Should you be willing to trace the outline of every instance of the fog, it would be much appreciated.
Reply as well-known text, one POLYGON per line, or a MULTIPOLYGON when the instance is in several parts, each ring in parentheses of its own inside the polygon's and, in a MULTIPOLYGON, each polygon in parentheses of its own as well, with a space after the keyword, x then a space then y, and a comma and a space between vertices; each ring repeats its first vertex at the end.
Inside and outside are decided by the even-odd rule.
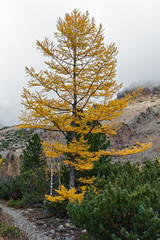
POLYGON ((160 1, 154 0, 136 0, 132 1, 124 0, 89 0, 85 1, 69 0, 68 1, 62 0, 57 1, 49 0, 41 1, 43 0, 1 0, 0 5, 0 27, 1 31, 0 46, 0 61, 1 65, 0 86, 0 124, 7 125, 11 125, 19 123, 18 117, 22 109, 21 98, 23 87, 27 85, 28 78, 25 74, 25 66, 32 66, 37 70, 42 69, 44 59, 40 52, 36 50, 36 40, 43 40, 46 36, 53 40, 53 34, 56 30, 56 24, 58 17, 64 17, 66 12, 70 13, 75 8, 79 9, 83 14, 87 9, 90 13, 90 17, 94 17, 97 25, 101 22, 104 29, 105 43, 115 42, 119 52, 117 58, 118 62, 116 79, 118 83, 122 82, 125 87, 137 83, 141 85, 148 82, 151 87, 160 82, 160 49, 159 45, 160 41, 160 16, 159 12, 160 6, 160 1))

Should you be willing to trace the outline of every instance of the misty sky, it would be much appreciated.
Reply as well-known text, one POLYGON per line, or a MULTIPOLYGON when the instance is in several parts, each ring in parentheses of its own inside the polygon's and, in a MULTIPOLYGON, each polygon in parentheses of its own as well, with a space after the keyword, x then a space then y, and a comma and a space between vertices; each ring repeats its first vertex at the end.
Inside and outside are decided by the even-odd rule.
POLYGON ((24 70, 26 66, 33 66, 37 71, 42 68, 44 59, 42 55, 36 48, 36 40, 43 40, 46 36, 53 40, 53 34, 56 30, 56 24, 58 17, 64 17, 66 12, 70 13, 75 8, 79 9, 82 13, 89 11, 90 17, 94 17, 97 24, 102 23, 104 30, 106 44, 115 42, 119 52, 118 55, 117 77, 116 78, 118 83, 122 82, 124 86, 128 86, 130 83, 140 81, 146 82, 149 81, 155 82, 160 81, 160 0, 66 0, 0 0, 0 73, 0 123, 4 125, 12 125, 18 123, 18 117, 22 108, 21 103, 21 95, 23 87, 27 85, 27 78, 24 70))

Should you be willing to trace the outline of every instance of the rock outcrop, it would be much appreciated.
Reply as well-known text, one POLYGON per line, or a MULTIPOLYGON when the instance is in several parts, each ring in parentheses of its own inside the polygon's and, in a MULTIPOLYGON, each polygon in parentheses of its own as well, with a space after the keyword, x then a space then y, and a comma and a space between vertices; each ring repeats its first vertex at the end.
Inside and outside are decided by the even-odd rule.
POLYGON ((122 115, 119 121, 123 121, 122 127, 118 130, 116 135, 111 137, 111 148, 120 149, 125 148, 129 148, 136 145, 137 140, 142 143, 152 142, 152 148, 140 154, 133 155, 122 157, 117 157, 112 159, 115 161, 117 160, 122 161, 144 161, 148 159, 153 160, 160 157, 160 147, 159 149, 160 141, 160 102, 160 88, 156 88, 151 91, 145 89, 145 93, 137 98, 134 103, 130 104, 122 115))

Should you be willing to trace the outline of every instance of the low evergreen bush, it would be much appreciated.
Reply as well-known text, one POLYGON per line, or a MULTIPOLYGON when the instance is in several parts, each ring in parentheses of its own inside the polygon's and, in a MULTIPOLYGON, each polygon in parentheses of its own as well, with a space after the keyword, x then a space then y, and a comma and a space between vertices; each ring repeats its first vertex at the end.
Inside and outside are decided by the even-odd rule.
POLYGON ((138 186, 135 190, 131 192, 126 189, 116 188, 111 184, 107 184, 104 189, 98 194, 91 190, 86 193, 81 205, 77 204, 70 203, 68 209, 74 223, 80 227, 86 229, 90 239, 100 240, 113 239, 133 239, 137 240, 137 238, 144 240, 153 239, 158 239, 160 236, 159 228, 160 230, 160 216, 157 209, 160 209, 160 199, 159 195, 157 191, 147 184, 143 186, 138 186))
POLYGON ((9 180, 11 181, 0 184, 0 198, 6 200, 10 200, 11 198, 11 202, 9 202, 10 206, 20 207, 29 206, 35 206, 41 204, 43 204, 44 196, 47 191, 49 188, 49 183, 45 178, 44 172, 39 171, 37 175, 35 171, 29 170, 14 178, 9 180))
POLYGON ((24 149, 22 154, 23 160, 21 168, 20 174, 14 178, 10 178, 9 181, 3 182, 0 186, 0 199, 10 200, 8 204, 11 206, 17 207, 32 206, 36 206, 43 203, 44 196, 47 192, 49 188, 49 178, 47 181, 47 176, 45 170, 47 165, 45 155, 44 157, 43 150, 41 140, 39 134, 34 134, 29 140, 25 150, 24 149))
POLYGON ((81 204, 77 203, 70 203, 68 207, 69 214, 76 225, 87 230, 87 236, 83 236, 83 239, 109 240, 114 239, 135 240, 139 239, 144 240, 153 239, 160 239, 160 171, 160 164, 158 160, 154 162, 146 161, 142 167, 137 164, 132 165, 129 163, 121 164, 123 163, 112 163, 108 161, 101 166, 99 165, 98 175, 96 178, 95 184, 98 190, 98 194, 91 189, 86 191, 84 198, 81 204))
POLYGON ((67 216, 67 211, 68 201, 56 202, 50 202, 46 200, 44 204, 44 208, 48 215, 52 216, 61 217, 63 218, 67 216))
POLYGON ((20 231, 17 227, 9 225, 7 222, 3 221, 4 222, 0 222, 0 237, 4 237, 0 239, 19 239, 20 235, 20 231))
POLYGON ((1 185, 0 183, 0 198, 5 200, 9 200, 11 198, 15 200, 21 198, 22 198, 23 194, 24 190, 25 192, 25 187, 21 181, 20 182, 18 177, 14 179, 10 179, 10 181, 2 183, 1 185))

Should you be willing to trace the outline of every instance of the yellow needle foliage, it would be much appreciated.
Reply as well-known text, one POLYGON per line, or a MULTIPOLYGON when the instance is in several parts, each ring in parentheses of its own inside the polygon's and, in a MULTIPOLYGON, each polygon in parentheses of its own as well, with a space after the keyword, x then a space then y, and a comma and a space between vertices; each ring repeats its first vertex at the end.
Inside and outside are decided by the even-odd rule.
POLYGON ((60 190, 56 190, 59 195, 60 196, 57 196, 53 197, 49 195, 45 195, 45 196, 47 200, 52 202, 59 201, 70 200, 68 201, 73 202, 75 203, 77 199, 78 200, 80 204, 83 199, 84 194, 85 192, 84 187, 81 187, 81 190, 83 190, 82 193, 77 194, 76 192, 78 191, 74 188, 73 188, 69 190, 67 190, 62 184, 60 190))
POLYGON ((130 154, 140 153, 151 148, 152 144, 153 143, 145 143, 147 144, 142 143, 142 144, 137 141, 137 146, 133 146, 132 149, 128 149, 126 148, 121 150, 117 150, 117 151, 114 149, 112 149, 109 151, 100 150, 98 154, 100 154, 102 156, 108 155, 111 156, 119 156, 117 155, 121 156, 132 155, 130 154), (140 147, 137 147, 138 146, 140 147))
MULTIPOLYGON (((116 57, 117 53, 117 49, 114 43, 110 43, 107 47, 104 43, 103 29, 101 23, 97 28, 93 17, 91 20, 87 11, 84 15, 76 9, 69 14, 67 13, 63 19, 59 18, 57 22, 57 31, 54 35, 55 40, 53 44, 47 37, 44 41, 37 41, 37 48, 47 57, 45 63, 47 69, 36 72, 34 68, 30 68, 26 67, 26 72, 30 79, 28 82, 28 87, 23 89, 22 102, 25 108, 20 117, 22 123, 21 128, 39 128, 53 131, 58 130, 67 138, 67 132, 71 132, 71 138, 66 146, 56 142, 50 143, 43 143, 46 156, 56 158, 61 155, 66 154, 68 157, 65 162, 70 168, 70 175, 69 192, 61 185, 62 196, 56 199, 72 199, 73 196, 77 196, 74 183, 75 179, 74 174, 75 169, 80 171, 93 168, 93 163, 98 160, 103 155, 122 155, 138 153, 149 148, 152 144, 139 144, 139 147, 133 147, 132 149, 101 151, 94 153, 89 152, 89 146, 84 138, 90 133, 105 133, 111 135, 115 134, 120 125, 116 120, 122 113, 128 102, 135 98, 139 94, 140 90, 135 91, 121 99, 114 99, 115 93, 123 86, 117 84, 115 80, 117 60, 116 57), (77 133, 81 136, 77 141, 76 137, 77 133), (104 120, 106 124, 99 125, 104 120), (94 123, 88 126, 87 122, 94 123)), ((53 198, 47 197, 50 201, 53 198)))

